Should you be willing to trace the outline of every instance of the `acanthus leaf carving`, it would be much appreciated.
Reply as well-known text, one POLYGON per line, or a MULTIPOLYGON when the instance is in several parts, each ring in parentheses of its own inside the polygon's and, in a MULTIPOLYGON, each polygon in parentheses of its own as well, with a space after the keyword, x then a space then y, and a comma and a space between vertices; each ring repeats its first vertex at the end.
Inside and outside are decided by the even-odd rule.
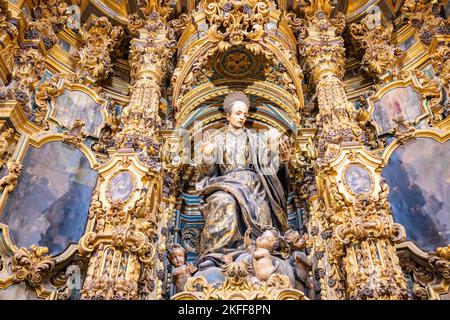
POLYGON ((74 57, 77 62, 79 76, 93 83, 105 79, 112 70, 111 54, 115 48, 120 42, 124 34, 123 28, 118 26, 113 27, 106 16, 97 19, 89 30, 80 29, 80 33, 84 43, 84 46, 74 54, 74 57))
POLYGON ((289 278, 285 275, 277 274, 272 274, 264 284, 251 282, 250 277, 251 267, 245 262, 230 262, 223 267, 223 271, 225 275, 225 281, 218 286, 208 283, 204 277, 200 276, 190 278, 185 285, 186 290, 175 295, 172 299, 177 300, 189 299, 200 300, 225 300, 234 298, 248 300, 263 300, 267 299, 272 300, 308 300, 302 292, 292 288, 289 278))
POLYGON ((380 23, 374 24, 374 15, 368 15, 358 24, 355 23, 350 26, 350 33, 354 39, 356 39, 364 51, 363 61, 363 69, 377 77, 379 77, 389 72, 391 76, 387 78, 394 79, 399 72, 399 64, 404 53, 397 47, 391 44, 391 38, 393 29, 393 25, 389 24, 385 27, 380 23))
POLYGON ((47 256, 48 248, 44 247, 39 247, 36 245, 32 245, 29 250, 22 247, 16 252, 14 254, 11 261, 14 278, 14 282, 19 282, 26 281, 33 287, 39 286, 45 279, 55 266, 55 260, 51 257, 47 256))
POLYGON ((47 116, 48 108, 48 102, 59 95, 64 91, 58 88, 58 83, 60 79, 59 74, 46 81, 39 84, 36 88, 34 100, 35 106, 30 115, 30 120, 34 123, 47 129, 49 128, 49 125, 45 118, 47 116))
MULTIPOLYGON (((238 46, 243 45, 247 41, 257 42, 261 40, 265 34, 265 25, 268 21, 270 9, 274 4, 270 0, 250 1, 234 1, 228 2, 223 0, 218 2, 209 0, 205 0, 204 5, 205 14, 210 24, 208 32, 208 37, 212 43, 218 42, 220 51, 225 51, 234 46, 238 46)), ((249 50, 256 52, 261 49, 253 43, 249 50)))
POLYGON ((440 34, 446 35, 450 34, 450 18, 446 19, 442 18, 443 6, 444 1, 440 0, 435 0, 431 1, 425 0, 406 0, 402 8, 402 13, 412 26, 418 30, 420 40, 424 45, 429 46, 431 43, 435 35, 440 34))
POLYGON ((56 0, 40 0, 38 4, 33 9, 33 20, 29 22, 27 30, 25 33, 25 38, 30 39, 40 39, 43 41, 44 45, 47 50, 54 46, 58 40, 57 33, 63 29, 68 19, 72 14, 72 13, 68 5, 64 1, 56 0))
POLYGON ((32 109, 29 104, 32 94, 43 74, 45 69, 45 64, 44 59, 38 50, 31 48, 25 49, 17 46, 11 48, 10 53, 12 57, 12 61, 11 82, 7 85, 0 88, 0 100, 16 100, 18 104, 22 106, 25 112, 25 113, 29 118, 32 114, 32 109))

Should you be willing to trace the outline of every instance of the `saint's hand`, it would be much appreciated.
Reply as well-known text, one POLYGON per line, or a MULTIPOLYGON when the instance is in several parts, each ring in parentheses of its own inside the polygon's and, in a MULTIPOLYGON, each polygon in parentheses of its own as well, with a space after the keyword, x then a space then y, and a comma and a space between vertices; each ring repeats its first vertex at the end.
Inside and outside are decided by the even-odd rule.
POLYGON ((216 147, 215 149, 215 144, 213 143, 213 139, 211 139, 209 133, 207 132, 205 132, 203 137, 203 141, 201 145, 200 150, 204 158, 211 158, 214 154, 216 147))
POLYGON ((215 145, 210 141, 204 141, 202 144, 201 149, 203 156, 208 158, 212 157, 215 151, 215 145))
POLYGON ((286 138, 287 139, 281 139, 280 144, 280 161, 284 163, 288 162, 290 160, 291 150, 291 145, 290 141, 286 138))

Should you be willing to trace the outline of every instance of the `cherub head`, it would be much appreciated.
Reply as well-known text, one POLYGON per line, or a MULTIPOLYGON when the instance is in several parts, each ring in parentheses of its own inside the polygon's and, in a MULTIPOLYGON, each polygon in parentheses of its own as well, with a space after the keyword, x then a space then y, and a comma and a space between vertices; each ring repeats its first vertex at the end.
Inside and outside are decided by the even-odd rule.
POLYGON ((298 231, 291 229, 290 229, 285 232, 284 237, 285 240, 289 246, 290 246, 293 250, 294 248, 299 250, 303 249, 306 243, 305 239, 302 237, 298 231))
POLYGON ((277 230, 273 229, 268 229, 263 232, 263 234, 256 239, 256 247, 258 248, 262 248, 266 249, 270 251, 274 251, 278 249, 280 245, 280 236, 277 230))
POLYGON ((168 249, 169 254, 169 258, 171 263, 174 267, 179 267, 185 264, 186 256, 186 252, 184 248, 179 244, 174 244, 168 249))

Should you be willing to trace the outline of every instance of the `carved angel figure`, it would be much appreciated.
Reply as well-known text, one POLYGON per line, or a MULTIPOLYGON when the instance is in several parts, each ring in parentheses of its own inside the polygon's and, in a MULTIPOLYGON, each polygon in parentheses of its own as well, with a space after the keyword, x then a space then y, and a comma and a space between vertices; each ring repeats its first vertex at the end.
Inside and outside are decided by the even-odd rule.
POLYGON ((187 281, 197 269, 191 264, 186 264, 186 251, 181 245, 177 244, 173 244, 169 249, 169 257, 170 261, 174 268, 172 272, 173 281, 176 289, 176 292, 180 292, 184 291, 184 288, 187 281))

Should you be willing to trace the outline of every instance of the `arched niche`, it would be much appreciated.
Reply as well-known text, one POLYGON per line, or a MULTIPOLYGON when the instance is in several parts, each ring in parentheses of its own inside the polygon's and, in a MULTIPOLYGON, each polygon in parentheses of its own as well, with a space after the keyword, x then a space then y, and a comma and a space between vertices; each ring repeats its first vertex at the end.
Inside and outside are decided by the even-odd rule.
MULTIPOLYGON (((212 95, 203 103, 199 104, 176 125, 185 141, 185 145, 194 148, 194 144, 199 141, 196 136, 206 131, 222 128, 227 122, 226 115, 223 109, 223 100, 229 91, 244 91, 249 96, 251 105, 246 127, 261 134, 267 133, 271 129, 276 129, 281 133, 293 139, 298 129, 296 121, 282 108, 269 99, 257 94, 250 94, 238 87, 227 91, 223 91, 217 96, 212 95)), ((177 200, 177 209, 175 215, 175 229, 180 231, 175 233, 174 242, 179 243, 186 249, 188 262, 194 262, 197 258, 200 235, 204 225, 204 220, 198 208, 202 201, 202 197, 195 194, 195 183, 198 177, 195 166, 186 165, 181 171, 181 193, 177 200)), ((288 196, 288 220, 293 229, 300 228, 300 209, 296 207, 293 190, 288 196)), ((194 158, 194 152, 192 148, 188 159, 194 158)))
POLYGON ((80 150, 59 141, 50 141, 37 146, 30 145, 22 161, 23 169, 16 186, 7 199, 0 217, 0 223, 8 226, 9 238, 16 247, 29 247, 34 244, 49 248, 49 254, 56 256, 64 252, 71 244, 76 243, 85 232, 92 193, 97 181, 97 172, 92 169, 90 159, 80 150))

